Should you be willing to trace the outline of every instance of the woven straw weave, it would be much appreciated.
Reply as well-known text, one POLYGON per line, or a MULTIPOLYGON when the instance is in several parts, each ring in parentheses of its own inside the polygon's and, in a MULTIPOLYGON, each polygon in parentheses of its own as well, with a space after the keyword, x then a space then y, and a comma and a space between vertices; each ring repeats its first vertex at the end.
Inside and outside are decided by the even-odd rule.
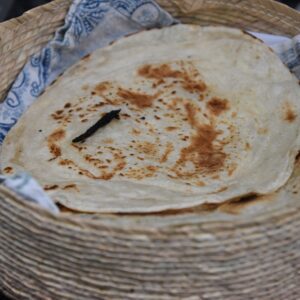
MULTIPOLYGON (((288 200, 283 204, 266 197, 255 204, 243 203, 233 208, 228 203, 217 210, 209 206, 179 214, 171 213, 164 215, 140 216, 113 215, 84 216, 67 213, 54 216, 43 210, 24 201, 0 185, 0 289, 16 300, 29 299, 73 300, 90 299, 130 299, 241 300, 255 299, 264 300, 300 300, 300 204, 288 200)), ((292 36, 300 32, 300 17, 297 12, 277 3, 267 0, 193 0, 158 0, 159 4, 183 22, 201 24, 223 24, 242 28, 292 36)), ((4 96, 13 80, 28 57, 42 47, 53 35, 55 30, 62 22, 71 0, 58 0, 31 11, 19 18, 0 24, 0 97, 4 96)))

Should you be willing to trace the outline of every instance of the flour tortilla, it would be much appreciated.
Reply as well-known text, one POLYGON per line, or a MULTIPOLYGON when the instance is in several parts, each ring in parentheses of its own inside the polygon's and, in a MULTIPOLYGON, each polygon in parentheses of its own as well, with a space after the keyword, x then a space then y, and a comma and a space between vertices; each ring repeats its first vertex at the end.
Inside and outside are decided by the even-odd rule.
POLYGON ((299 150, 300 92, 297 80, 270 49, 260 41, 239 30, 221 27, 202 27, 190 25, 178 25, 173 27, 143 32, 120 40, 107 48, 98 50, 75 65, 54 83, 22 117, 6 138, 2 149, 1 164, 4 173, 13 173, 20 169, 30 172, 44 187, 53 199, 69 208, 84 212, 152 212, 190 207, 205 203, 219 203, 229 199, 254 193, 263 194, 274 192, 286 182, 292 173, 295 157, 299 150), (73 139, 87 130, 106 113, 121 108, 120 118, 100 129, 83 143, 72 143, 73 139))

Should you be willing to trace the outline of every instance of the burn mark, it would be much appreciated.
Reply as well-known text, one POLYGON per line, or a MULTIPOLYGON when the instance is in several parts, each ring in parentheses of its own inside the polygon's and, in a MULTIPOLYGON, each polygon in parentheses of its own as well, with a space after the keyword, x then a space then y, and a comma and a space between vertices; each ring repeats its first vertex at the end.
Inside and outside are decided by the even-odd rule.
POLYGON ((189 79, 186 75, 185 80, 182 85, 185 90, 191 93, 197 92, 200 93, 205 91, 206 89, 207 88, 205 83, 201 81, 194 81, 190 79, 189 79))
POLYGON ((225 111, 229 109, 229 104, 228 100, 224 99, 220 99, 220 98, 215 97, 213 98, 207 102, 206 106, 210 112, 211 113, 217 116, 218 116, 225 111))
POLYGON ((90 59, 91 54, 89 54, 85 55, 83 58, 82 56, 82 60, 86 60, 85 61, 90 59))
POLYGON ((45 191, 54 190, 58 188, 59 188, 59 186, 55 184, 56 185, 45 185, 44 188, 45 191))
MULTIPOLYGON (((136 150, 140 153, 146 154, 147 155, 151 155, 152 157, 156 155, 158 151, 156 144, 148 142, 144 141, 146 142, 140 142, 136 144, 136 150)), ((134 140, 133 143, 135 144, 134 140)))
POLYGON ((61 150, 61 148, 56 144, 65 137, 65 132, 63 129, 59 129, 57 130, 56 130, 49 136, 47 141, 48 143, 48 148, 50 152, 54 157, 52 158, 54 159, 62 155, 61 150))
POLYGON ((79 190, 76 184, 69 184, 65 186, 64 185, 63 190, 71 189, 75 189, 76 191, 80 191, 79 190))
POLYGON ((51 144, 50 146, 49 144, 49 149, 51 154, 55 156, 54 157, 50 159, 53 160, 58 157, 61 156, 61 148, 55 144, 51 144))
POLYGON ((232 176, 235 171, 237 168, 238 167, 236 163, 234 163, 228 168, 227 172, 228 176, 232 176))
POLYGON ((298 161, 300 161, 300 151, 299 151, 296 156, 295 159, 296 163, 298 161))
POLYGON ((6 167, 5 167, 3 171, 4 171, 4 172, 9 174, 13 172, 13 168, 9 166, 8 166, 6 167))
POLYGON ((184 74, 183 72, 176 70, 172 70, 170 66, 167 64, 163 64, 156 67, 149 65, 145 65, 138 70, 138 75, 150 79, 155 79, 160 80, 164 78, 178 78, 183 76, 184 74))
POLYGON ((94 94, 96 94, 102 96, 104 92, 105 92, 111 87, 111 83, 107 81, 103 82, 102 82, 98 84, 94 87, 94 92, 93 90, 94 94))
POLYGON ((141 109, 149 107, 151 107, 154 100, 157 98, 158 94, 158 93, 154 95, 149 95, 144 93, 136 92, 128 90, 122 88, 118 88, 118 90, 117 95, 124 101, 129 102, 134 105, 141 109))
POLYGON ((293 123, 297 117, 297 115, 294 111, 290 105, 286 105, 284 116, 284 120, 290 123, 293 123))
POLYGON ((169 126, 165 128, 167 130, 165 131, 171 132, 177 130, 178 128, 174 126, 169 126))
POLYGON ((172 143, 170 142, 168 142, 164 153, 163 154, 160 160, 160 163, 163 163, 167 161, 170 154, 174 149, 174 147, 172 143))
POLYGON ((245 145, 245 150, 249 151, 250 149, 251 151, 251 146, 247 141, 245 145))
MULTIPOLYGON (((178 83, 181 84, 182 88, 191 93, 196 93, 194 92, 200 93, 204 92, 207 88, 206 84, 201 80, 195 80, 194 78, 199 75, 196 67, 189 71, 185 70, 173 70, 170 65, 166 64, 162 64, 157 66, 145 65, 138 69, 138 75, 148 79, 156 80, 155 88, 159 84, 165 83, 164 79, 168 78, 175 79, 179 80, 173 81, 173 85, 178 83)), ((171 93, 176 94, 175 90, 171 93)), ((181 62, 180 65, 183 66, 183 62, 181 62)))
POLYGON ((141 131, 137 129, 133 128, 132 130, 132 134, 135 135, 140 135, 141 133, 141 131))
POLYGON ((196 172, 191 172, 187 176, 192 176, 196 175, 197 171, 201 169, 207 173, 213 173, 219 170, 224 166, 225 160, 227 156, 222 150, 221 145, 215 145, 216 140, 220 132, 211 124, 199 124, 196 118, 196 111, 191 103, 186 103, 185 107, 187 114, 188 121, 195 132, 191 137, 190 140, 191 141, 189 146, 181 150, 181 154, 179 159, 177 162, 177 170, 179 166, 184 166, 187 162, 191 162, 195 165, 196 172))
POLYGON ((115 141, 111 138, 106 138, 108 139, 105 139, 104 138, 103 143, 108 144, 113 144, 114 142, 115 141))

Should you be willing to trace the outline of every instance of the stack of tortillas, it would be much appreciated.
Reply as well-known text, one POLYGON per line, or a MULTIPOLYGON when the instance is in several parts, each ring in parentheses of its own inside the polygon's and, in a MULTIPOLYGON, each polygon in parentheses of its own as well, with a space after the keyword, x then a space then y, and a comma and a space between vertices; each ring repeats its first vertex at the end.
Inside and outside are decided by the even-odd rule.
POLYGON ((190 208, 209 203, 221 204, 227 201, 251 195, 261 195, 290 193, 290 186, 299 172, 295 163, 300 146, 300 89, 297 79, 271 50, 259 40, 237 29, 221 27, 202 27, 194 25, 178 25, 167 28, 147 31, 123 38, 110 46, 96 51, 83 59, 61 76, 29 109, 10 132, 3 145, 1 159, 2 171, 8 175, 24 169, 38 180, 56 202, 74 211, 97 213, 150 213, 190 208))

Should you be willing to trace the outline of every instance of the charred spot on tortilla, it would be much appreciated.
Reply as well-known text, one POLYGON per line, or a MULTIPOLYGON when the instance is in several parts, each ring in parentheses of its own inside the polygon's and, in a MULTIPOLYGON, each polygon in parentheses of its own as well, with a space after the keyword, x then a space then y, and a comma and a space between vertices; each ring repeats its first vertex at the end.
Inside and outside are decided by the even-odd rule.
POLYGON ((3 171, 6 173, 12 173, 13 169, 12 167, 8 166, 6 167, 5 167, 3 171))
POLYGON ((119 114, 121 111, 121 109, 117 109, 119 110, 114 110, 108 113, 101 117, 99 121, 98 121, 88 129, 82 134, 72 140, 73 143, 83 142, 88 138, 92 136, 97 130, 107 125, 114 119, 119 119, 119 114))
POLYGON ((45 191, 54 190, 60 187, 56 184, 54 185, 45 185, 44 188, 45 191))

